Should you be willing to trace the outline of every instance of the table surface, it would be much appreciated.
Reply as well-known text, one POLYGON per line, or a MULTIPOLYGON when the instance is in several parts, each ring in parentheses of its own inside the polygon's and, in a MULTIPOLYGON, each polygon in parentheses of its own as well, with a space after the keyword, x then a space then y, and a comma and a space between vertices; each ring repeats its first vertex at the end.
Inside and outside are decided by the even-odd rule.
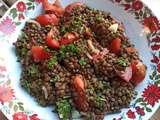
MULTIPOLYGON (((149 5, 149 6, 158 17, 160 20, 160 11, 159 13, 160 0, 141 0, 143 1, 147 4, 149 5), (153 6, 155 7, 152 7, 153 6)), ((3 15, 7 9, 17 0, 0 0, 0 17, 3 16, 3 15)), ((160 120, 160 110, 157 110, 157 111, 152 117, 150 120, 160 120)), ((0 110, 0 120, 7 120, 7 119, 0 110)))

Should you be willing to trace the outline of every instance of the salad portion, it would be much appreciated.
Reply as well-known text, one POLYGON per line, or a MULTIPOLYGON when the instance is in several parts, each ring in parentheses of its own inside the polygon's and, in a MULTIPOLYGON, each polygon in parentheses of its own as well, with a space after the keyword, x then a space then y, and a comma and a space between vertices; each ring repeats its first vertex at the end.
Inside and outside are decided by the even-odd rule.
POLYGON ((22 71, 20 81, 22 86, 29 94, 33 96, 38 103, 42 106, 53 106, 54 111, 58 113, 59 119, 64 120, 80 118, 87 120, 103 120, 104 115, 119 112, 123 108, 128 107, 130 103, 137 93, 133 90, 140 82, 144 80, 146 73, 146 67, 141 60, 135 47, 130 42, 125 33, 125 29, 122 23, 114 19, 109 13, 91 8, 84 4, 79 2, 73 3, 64 8, 60 5, 60 0, 56 0, 53 4, 48 2, 48 0, 42 0, 42 2, 44 13, 38 16, 34 19, 28 21, 22 30, 22 34, 14 44, 16 49, 15 49, 18 59, 22 66, 22 71))

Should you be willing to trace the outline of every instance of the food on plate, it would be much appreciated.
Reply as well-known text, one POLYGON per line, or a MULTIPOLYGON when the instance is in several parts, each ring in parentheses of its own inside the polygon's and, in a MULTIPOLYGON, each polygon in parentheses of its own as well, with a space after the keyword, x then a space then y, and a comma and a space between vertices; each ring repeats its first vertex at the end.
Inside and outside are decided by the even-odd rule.
POLYGON ((144 80, 146 73, 146 67, 140 58, 136 49, 130 42, 124 32, 125 30, 122 24, 114 19, 109 13, 91 8, 82 3, 77 2, 70 4, 65 8, 62 8, 59 0, 52 4, 46 0, 42 0, 44 11, 45 12, 34 19, 28 21, 22 31, 22 35, 15 44, 16 52, 18 59, 22 66, 22 72, 20 82, 22 86, 30 95, 34 96, 38 103, 42 106, 55 106, 55 110, 58 114, 59 118, 63 120, 71 119, 75 119, 74 112, 79 113, 79 117, 83 117, 83 119, 102 120, 106 114, 118 112, 123 108, 128 107, 135 94, 134 87, 144 80))

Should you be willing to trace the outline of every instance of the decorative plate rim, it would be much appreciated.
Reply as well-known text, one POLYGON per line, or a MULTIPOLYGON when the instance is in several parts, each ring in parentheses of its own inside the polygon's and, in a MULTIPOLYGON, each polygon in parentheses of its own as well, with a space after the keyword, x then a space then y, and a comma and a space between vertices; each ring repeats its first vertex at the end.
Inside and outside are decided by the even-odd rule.
MULTIPOLYGON (((120 113, 118 118, 113 118, 113 120, 117 120, 134 119, 141 120, 145 117, 146 120, 146 113, 150 113, 150 115, 154 114, 154 112, 152 112, 152 108, 158 107, 155 105, 160 105, 160 43, 160 23, 157 18, 147 6, 142 1, 138 0, 109 0, 112 2, 120 6, 127 12, 130 14, 134 15, 136 20, 138 20, 143 26, 144 24, 144 33, 146 34, 148 42, 148 46, 151 50, 150 51, 152 55, 151 63, 150 65, 152 69, 149 74, 150 83, 148 85, 143 91, 141 94, 141 97, 136 98, 135 102, 132 104, 128 110, 120 113)), ((5 64, 4 65, 5 60, 0 54, 0 109, 9 119, 18 120, 18 116, 20 116, 25 120, 40 120, 40 118, 38 118, 38 114, 35 112, 25 108, 25 105, 14 96, 14 91, 11 87, 11 82, 7 68, 5 64), (8 93, 9 94, 3 94, 4 91, 8 93)), ((7 38, 12 36, 18 27, 17 26, 21 25, 27 17, 28 13, 29 12, 33 10, 40 4, 41 0, 18 0, 6 13, 0 20, 0 38, 4 39, 0 42, 3 42, 3 40, 7 40, 7 38)))

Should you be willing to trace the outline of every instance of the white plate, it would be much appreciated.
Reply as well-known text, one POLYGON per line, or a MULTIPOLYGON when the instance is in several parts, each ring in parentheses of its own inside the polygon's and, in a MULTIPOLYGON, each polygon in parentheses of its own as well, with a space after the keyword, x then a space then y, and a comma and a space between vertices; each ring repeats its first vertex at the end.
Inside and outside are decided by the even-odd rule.
MULTIPOLYGON (((74 1, 81 1, 92 7, 102 10, 111 12, 114 17, 118 20, 123 22, 126 29, 126 33, 129 37, 132 42, 138 50, 141 58, 147 66, 147 74, 145 80, 134 89, 138 92, 137 98, 130 103, 130 108, 122 109, 121 113, 109 115, 106 115, 105 120, 121 120, 119 119, 127 120, 131 119, 138 120, 145 120, 149 119, 159 106, 160 96, 160 51, 160 24, 155 16, 151 12, 142 2, 133 0, 76 0, 62 0, 62 5, 65 6, 70 3, 74 1), (150 29, 145 29, 148 27, 150 29)), ((39 1, 41 0, 27 0, 21 1, 19 0, 10 8, 0 21, 0 108, 9 120, 38 120, 38 119, 45 120, 54 120, 58 119, 56 114, 52 113, 52 107, 48 107, 44 108, 38 105, 31 96, 22 89, 19 81, 21 70, 20 64, 16 62, 16 56, 14 52, 12 43, 16 41, 19 34, 25 23, 28 19, 33 18, 40 14, 42 10, 39 1), (20 117, 23 119, 18 119, 20 117), (32 119, 36 117, 37 119, 32 119)))

